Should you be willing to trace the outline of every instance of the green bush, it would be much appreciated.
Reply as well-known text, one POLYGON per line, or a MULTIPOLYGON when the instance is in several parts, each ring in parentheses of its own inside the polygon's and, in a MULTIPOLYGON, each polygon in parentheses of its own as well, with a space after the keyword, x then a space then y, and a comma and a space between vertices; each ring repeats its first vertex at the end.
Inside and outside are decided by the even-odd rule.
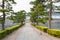
POLYGON ((23 25, 18 25, 20 24, 16 25, 11 27, 9 27, 4 30, 0 30, 0 39, 11 33, 15 30, 19 28, 19 27, 23 25))
POLYGON ((35 27, 43 31, 48 33, 49 34, 54 35, 52 36, 59 37, 60 39, 60 30, 54 29, 50 29, 46 27, 42 26, 37 26, 35 27))
POLYGON ((60 30, 54 29, 49 29, 47 30, 48 34, 50 34, 57 37, 60 37, 60 30))
POLYGON ((2 38, 7 35, 6 32, 6 30, 2 30, 4 31, 0 30, 0 38, 2 38))
POLYGON ((37 26, 35 27, 45 32, 47 32, 47 29, 49 28, 41 26, 37 26))

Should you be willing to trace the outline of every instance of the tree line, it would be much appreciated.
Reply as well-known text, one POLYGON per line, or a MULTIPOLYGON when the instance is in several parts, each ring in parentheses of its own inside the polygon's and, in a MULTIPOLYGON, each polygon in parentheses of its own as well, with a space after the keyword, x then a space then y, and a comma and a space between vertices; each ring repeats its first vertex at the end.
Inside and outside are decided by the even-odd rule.
POLYGON ((52 17, 52 13, 54 10, 58 10, 59 9, 58 6, 53 5, 53 3, 57 3, 60 2, 60 0, 34 0, 36 1, 31 1, 30 4, 33 5, 33 8, 31 8, 31 13, 30 11, 31 18, 30 19, 32 23, 36 25, 36 24, 39 25, 37 24, 42 23, 45 24, 48 20, 48 27, 51 28, 51 23, 52 17), (49 9, 48 11, 46 10, 49 9), (55 8, 54 9, 54 7, 55 7, 55 8))
POLYGON ((25 20, 25 15, 26 11, 22 10, 17 12, 13 12, 15 11, 11 8, 13 8, 12 5, 13 3, 15 5, 16 4, 15 0, 2 0, 0 3, 0 13, 2 13, 2 15, 0 15, 0 24, 2 24, 2 30, 6 29, 5 28, 5 22, 6 18, 11 20, 15 23, 22 23, 22 25, 25 20), (8 17, 8 15, 9 15, 9 16, 8 17))

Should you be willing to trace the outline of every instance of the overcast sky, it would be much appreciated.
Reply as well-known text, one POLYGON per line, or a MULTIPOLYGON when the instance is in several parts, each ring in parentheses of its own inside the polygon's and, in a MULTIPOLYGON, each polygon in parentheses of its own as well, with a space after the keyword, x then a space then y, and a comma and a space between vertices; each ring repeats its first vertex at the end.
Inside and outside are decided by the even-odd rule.
MULTIPOLYGON (((13 5, 13 10, 16 12, 20 10, 24 10, 28 12, 29 12, 31 7, 34 7, 28 3, 32 2, 30 1, 35 1, 33 0, 16 0, 14 1, 18 4, 13 5)), ((54 4, 58 6, 59 5, 60 5, 59 3, 54 4)), ((0 1, 1 3, 1 0, 0 1)))
MULTIPOLYGON (((24 11, 30 12, 30 8, 33 7, 33 6, 29 4, 31 1, 35 1, 33 0, 16 0, 14 1, 18 4, 13 5, 13 10, 16 12, 22 10, 26 10, 24 11)), ((55 3, 54 5, 60 6, 60 3, 55 3)), ((60 18, 60 16, 57 16, 57 18, 60 18)), ((1 2, 3 0, 0 0, 0 4, 1 2)), ((3 14, 1 13, 0 13, 1 16, 3 14)), ((56 16, 52 16, 55 17, 56 19, 56 16)))
MULTIPOLYGON (((34 7, 30 4, 28 4, 32 1, 35 1, 33 0, 15 0, 17 4, 15 5, 13 5, 13 9, 15 12, 20 10, 24 10, 28 12, 29 12, 31 7, 34 7)), ((58 3, 53 4, 59 6, 60 4, 58 3)))
POLYGON ((28 12, 29 12, 31 7, 34 7, 28 3, 32 2, 30 1, 34 1, 32 0, 15 0, 17 4, 15 5, 13 5, 13 9, 15 12, 20 10, 24 10, 28 12))

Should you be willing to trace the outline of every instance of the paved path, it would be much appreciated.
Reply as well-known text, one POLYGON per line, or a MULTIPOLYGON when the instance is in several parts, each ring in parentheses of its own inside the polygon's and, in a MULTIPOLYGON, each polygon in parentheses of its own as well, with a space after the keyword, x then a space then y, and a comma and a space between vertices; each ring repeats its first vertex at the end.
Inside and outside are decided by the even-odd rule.
POLYGON ((59 38, 56 38, 51 36, 46 33, 42 32, 31 25, 29 24, 31 23, 26 23, 25 25, 14 32, 3 39, 1 40, 60 40, 59 38))

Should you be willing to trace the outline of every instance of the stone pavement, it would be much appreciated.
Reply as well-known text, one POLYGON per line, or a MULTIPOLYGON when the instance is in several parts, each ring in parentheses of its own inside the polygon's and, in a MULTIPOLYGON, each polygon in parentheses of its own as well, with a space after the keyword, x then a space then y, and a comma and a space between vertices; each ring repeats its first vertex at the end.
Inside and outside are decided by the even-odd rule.
POLYGON ((60 40, 60 38, 57 38, 50 35, 41 31, 34 27, 29 23, 26 23, 25 25, 14 32, 9 35, 3 39, 1 40, 60 40))

